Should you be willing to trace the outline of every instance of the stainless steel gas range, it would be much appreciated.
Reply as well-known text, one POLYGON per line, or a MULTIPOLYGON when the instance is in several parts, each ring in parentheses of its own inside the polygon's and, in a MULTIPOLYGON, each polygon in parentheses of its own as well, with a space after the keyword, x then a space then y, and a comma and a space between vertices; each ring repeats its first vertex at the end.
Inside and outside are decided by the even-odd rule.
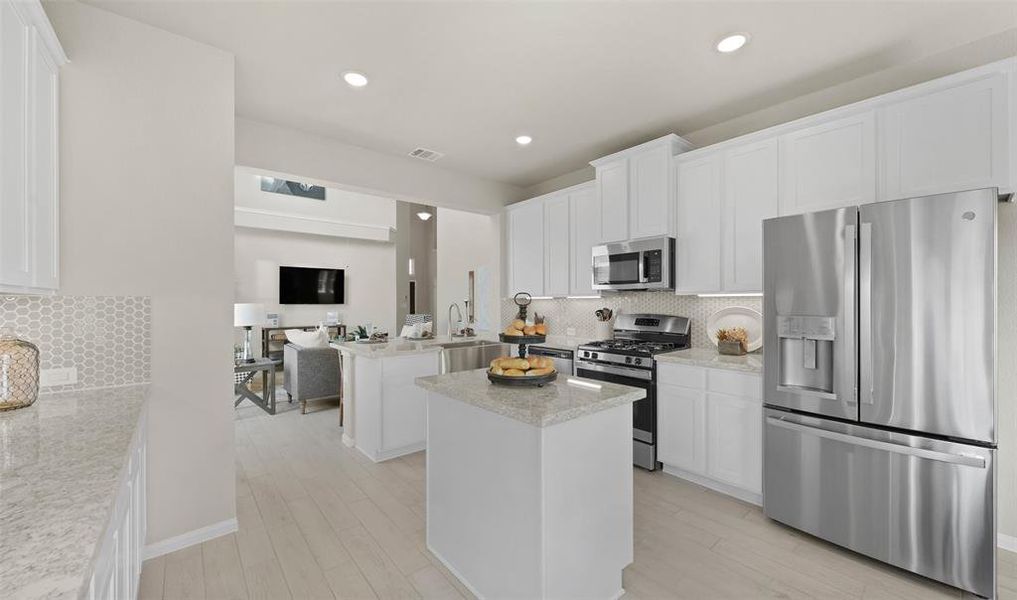
POLYGON ((656 371, 654 355, 684 349, 690 347, 690 321, 687 317, 653 314, 621 314, 616 319, 613 330, 615 339, 593 342, 578 347, 575 360, 576 376, 646 389, 646 398, 633 403, 633 461, 635 465, 652 471, 657 468, 656 451, 656 371))

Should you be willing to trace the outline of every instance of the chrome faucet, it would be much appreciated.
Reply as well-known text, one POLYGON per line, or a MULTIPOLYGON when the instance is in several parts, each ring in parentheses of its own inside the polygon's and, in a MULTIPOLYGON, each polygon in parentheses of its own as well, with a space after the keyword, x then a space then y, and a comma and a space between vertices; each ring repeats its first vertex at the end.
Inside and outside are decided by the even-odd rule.
POLYGON ((457 324, 461 323, 463 319, 461 311, 457 303, 454 302, 450 304, 448 312, 448 337, 450 341, 455 337, 462 337, 457 333, 453 333, 459 331, 458 326, 453 330, 452 321, 452 310, 454 307, 457 314, 457 324))

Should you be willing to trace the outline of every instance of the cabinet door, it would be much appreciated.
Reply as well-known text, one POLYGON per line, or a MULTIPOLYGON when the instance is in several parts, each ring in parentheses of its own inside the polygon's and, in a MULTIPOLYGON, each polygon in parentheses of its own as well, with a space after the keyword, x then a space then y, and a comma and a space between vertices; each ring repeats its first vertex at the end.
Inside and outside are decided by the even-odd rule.
POLYGON ((872 202, 876 199, 875 119, 872 111, 862 114, 825 123, 784 135, 780 141, 781 200, 780 205, 781 214, 795 214, 872 202))
POLYGON ((624 159, 617 162, 602 166, 597 168, 596 183, 601 215, 601 243, 624 241, 629 238, 628 208, 629 198, 628 161, 624 159))
POLYGON ((702 391, 670 385, 658 384, 658 459, 666 465, 676 467, 689 472, 701 474, 706 472, 706 393, 702 391))
POLYGON ((996 186, 1006 188, 1010 185, 1008 170, 1008 132, 1006 75, 1000 74, 994 76, 898 103, 884 109, 880 120, 883 166, 883 180, 882 199, 896 199, 996 186))
POLYGON ((2 1, 0 5, 0 285, 32 286, 31 259, 31 209, 28 196, 27 115, 27 71, 30 30, 15 2, 2 1))
POLYGON ((569 295, 570 271, 570 249, 569 198, 567 194, 547 198, 544 202, 545 247, 544 258, 545 262, 544 283, 544 295, 563 297, 569 295))
POLYGON ((569 194, 571 235, 572 247, 570 277, 571 277, 570 294, 574 296, 589 296, 598 294, 592 287, 592 247, 597 244, 600 238, 601 221, 593 185, 569 194))
POLYGON ((715 393, 706 393, 707 413, 707 473, 712 478, 757 494, 761 492, 762 410, 759 401, 715 393))
POLYGON ((508 297, 518 292, 526 292, 536 296, 544 295, 544 249, 543 204, 539 202, 531 202, 508 211, 509 247, 509 284, 508 297))
POLYGON ((57 68, 37 31, 33 29, 31 40, 30 126, 29 163, 30 182, 29 199, 33 211, 32 226, 32 255, 33 287, 54 290, 58 289, 59 261, 58 174, 57 168, 58 164, 58 81, 57 68))
POLYGON ((664 235, 669 232, 672 180, 670 147, 665 145, 647 150, 629 158, 630 185, 629 212, 630 217, 629 238, 637 238, 664 235))
POLYGON ((731 150, 726 154, 723 172, 725 209, 723 244, 724 264, 724 292, 762 292, 762 220, 779 215, 779 142, 775 139, 731 150))
POLYGON ((676 292, 680 294, 717 292, 722 290, 721 271, 721 217, 722 211, 721 182, 721 158, 719 153, 687 162, 679 160, 676 165, 678 194, 677 203, 676 266, 676 292))

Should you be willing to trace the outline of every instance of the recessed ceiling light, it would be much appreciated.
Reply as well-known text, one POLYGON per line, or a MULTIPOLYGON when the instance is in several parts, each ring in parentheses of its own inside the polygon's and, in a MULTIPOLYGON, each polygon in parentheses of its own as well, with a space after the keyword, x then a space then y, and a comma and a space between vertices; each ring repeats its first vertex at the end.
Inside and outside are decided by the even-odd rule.
POLYGON ((417 217, 424 221, 426 221, 430 219, 432 215, 432 213, 426 211, 422 211, 417 213, 417 217))
POLYGON ((729 53, 737 51, 745 45, 749 38, 748 34, 742 33, 737 33, 726 36, 715 45, 718 52, 725 53, 729 53))
POLYGON ((516 143, 524 146, 530 144, 532 141, 532 137, 527 135, 521 135, 515 138, 516 143))
POLYGON ((347 84, 353 87, 358 88, 365 87, 368 83, 368 79, 364 74, 354 71, 350 71, 343 74, 343 78, 347 84))

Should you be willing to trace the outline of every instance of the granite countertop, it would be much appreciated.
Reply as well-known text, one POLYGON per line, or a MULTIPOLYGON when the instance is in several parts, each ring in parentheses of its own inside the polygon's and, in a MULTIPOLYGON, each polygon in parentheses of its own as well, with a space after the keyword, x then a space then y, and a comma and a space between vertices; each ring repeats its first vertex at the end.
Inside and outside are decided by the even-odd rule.
POLYGON ((383 343, 367 343, 345 342, 332 343, 331 346, 339 350, 348 352, 356 356, 362 356, 370 358, 379 358, 438 352, 442 349, 437 345, 448 340, 436 339, 417 341, 396 338, 391 341, 383 343))
POLYGON ((762 351, 755 352, 740 356, 721 355, 715 348, 691 348, 689 349, 654 355, 654 359, 660 363, 676 363, 703 367, 746 372, 760 374, 763 369, 763 358, 762 351))
POLYGON ((31 407, 0 413, 0 598, 77 598, 84 585, 112 511, 122 473, 128 462, 130 444, 148 395, 148 384, 125 387, 41 395, 31 407))
POLYGON ((561 423, 644 398, 646 394, 645 389, 567 376, 560 373, 556 381, 541 387, 512 387, 492 384, 487 378, 485 368, 448 374, 416 378, 416 384, 427 390, 536 427, 545 427, 561 423), (569 384, 569 379, 584 382, 589 385, 569 384))
POLYGON ((439 352, 441 344, 466 342, 471 341, 490 341, 496 343, 501 343, 496 338, 492 339, 489 335, 483 334, 477 336, 467 337, 458 337, 451 340, 444 336, 426 340, 410 340, 403 338, 395 338, 388 342, 371 344, 367 343, 345 342, 336 342, 329 344, 334 348, 346 351, 353 355, 374 358, 379 358, 439 352))

